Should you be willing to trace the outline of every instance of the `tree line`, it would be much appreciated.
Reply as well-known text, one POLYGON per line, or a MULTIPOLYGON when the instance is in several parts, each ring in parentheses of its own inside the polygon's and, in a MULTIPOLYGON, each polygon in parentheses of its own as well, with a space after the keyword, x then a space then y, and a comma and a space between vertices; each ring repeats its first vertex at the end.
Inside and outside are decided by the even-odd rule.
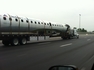
POLYGON ((77 31, 80 32, 87 32, 87 30, 83 28, 78 28, 77 31))

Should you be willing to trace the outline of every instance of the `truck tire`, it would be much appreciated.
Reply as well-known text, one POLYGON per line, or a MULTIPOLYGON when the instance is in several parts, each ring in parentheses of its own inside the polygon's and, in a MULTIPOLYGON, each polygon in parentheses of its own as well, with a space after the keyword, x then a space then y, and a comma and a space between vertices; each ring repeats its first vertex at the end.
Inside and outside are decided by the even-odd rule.
POLYGON ((22 38, 21 40, 20 38, 20 43, 21 45, 25 45, 27 42, 26 38, 22 38))
POLYGON ((65 40, 68 38, 61 36, 62 39, 65 40))
POLYGON ((11 45, 13 46, 17 46, 19 43, 19 42, 18 38, 13 38, 11 41, 11 45))
POLYGON ((77 39, 80 37, 78 36, 74 37, 77 39))
POLYGON ((79 36, 77 36, 77 39, 79 39, 79 36))
POLYGON ((71 39, 70 35, 68 38, 69 39, 71 39))
POLYGON ((9 46, 10 43, 8 42, 10 41, 2 40, 2 42, 5 46, 9 46))

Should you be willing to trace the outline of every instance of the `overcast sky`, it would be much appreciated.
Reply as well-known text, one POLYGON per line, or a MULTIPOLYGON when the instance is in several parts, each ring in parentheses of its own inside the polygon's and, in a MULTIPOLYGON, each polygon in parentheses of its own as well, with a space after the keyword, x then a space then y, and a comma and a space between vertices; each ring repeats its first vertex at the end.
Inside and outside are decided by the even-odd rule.
POLYGON ((88 30, 89 31, 93 31, 94 29, 94 0, 0 0, 0 13, 4 13, 13 14, 15 15, 28 17, 33 18, 44 20, 55 22, 59 23, 63 24, 61 23, 66 23, 73 27, 75 27, 79 28, 79 14, 81 14, 81 28, 84 28, 88 30))

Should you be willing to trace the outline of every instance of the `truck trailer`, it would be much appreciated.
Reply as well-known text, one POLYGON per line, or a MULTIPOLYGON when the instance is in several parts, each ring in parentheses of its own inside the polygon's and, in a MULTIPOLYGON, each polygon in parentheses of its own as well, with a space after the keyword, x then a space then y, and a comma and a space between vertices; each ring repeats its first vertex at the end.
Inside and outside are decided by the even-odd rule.
POLYGON ((42 20, 29 18, 25 17, 21 17, 13 15, 5 14, 1 14, 0 17, 0 40, 2 40, 2 43, 7 46, 9 45, 13 45, 15 46, 19 44, 21 45, 25 45, 27 42, 28 41, 33 40, 29 38, 33 36, 43 36, 46 40, 46 37, 50 37, 52 36, 54 31, 57 33, 59 33, 59 37, 60 35, 62 39, 69 39, 75 37, 75 38, 79 38, 79 34, 78 34, 76 29, 71 29, 71 28, 68 24, 64 24, 60 23, 62 24, 58 23, 60 24, 54 22, 44 21, 42 20))

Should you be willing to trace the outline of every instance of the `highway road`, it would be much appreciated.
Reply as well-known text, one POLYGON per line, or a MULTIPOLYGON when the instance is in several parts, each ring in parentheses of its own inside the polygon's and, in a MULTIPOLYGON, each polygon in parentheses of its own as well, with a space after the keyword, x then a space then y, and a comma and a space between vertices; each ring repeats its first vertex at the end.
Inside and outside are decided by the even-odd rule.
POLYGON ((79 39, 63 40, 61 38, 57 37, 55 41, 55 38, 49 41, 44 42, 30 43, 26 44, 28 45, 11 46, 7 47, 0 43, 0 70, 48 70, 49 68, 50 67, 54 65, 76 65, 79 69, 80 70, 90 70, 94 62, 94 35, 81 35, 79 39))

